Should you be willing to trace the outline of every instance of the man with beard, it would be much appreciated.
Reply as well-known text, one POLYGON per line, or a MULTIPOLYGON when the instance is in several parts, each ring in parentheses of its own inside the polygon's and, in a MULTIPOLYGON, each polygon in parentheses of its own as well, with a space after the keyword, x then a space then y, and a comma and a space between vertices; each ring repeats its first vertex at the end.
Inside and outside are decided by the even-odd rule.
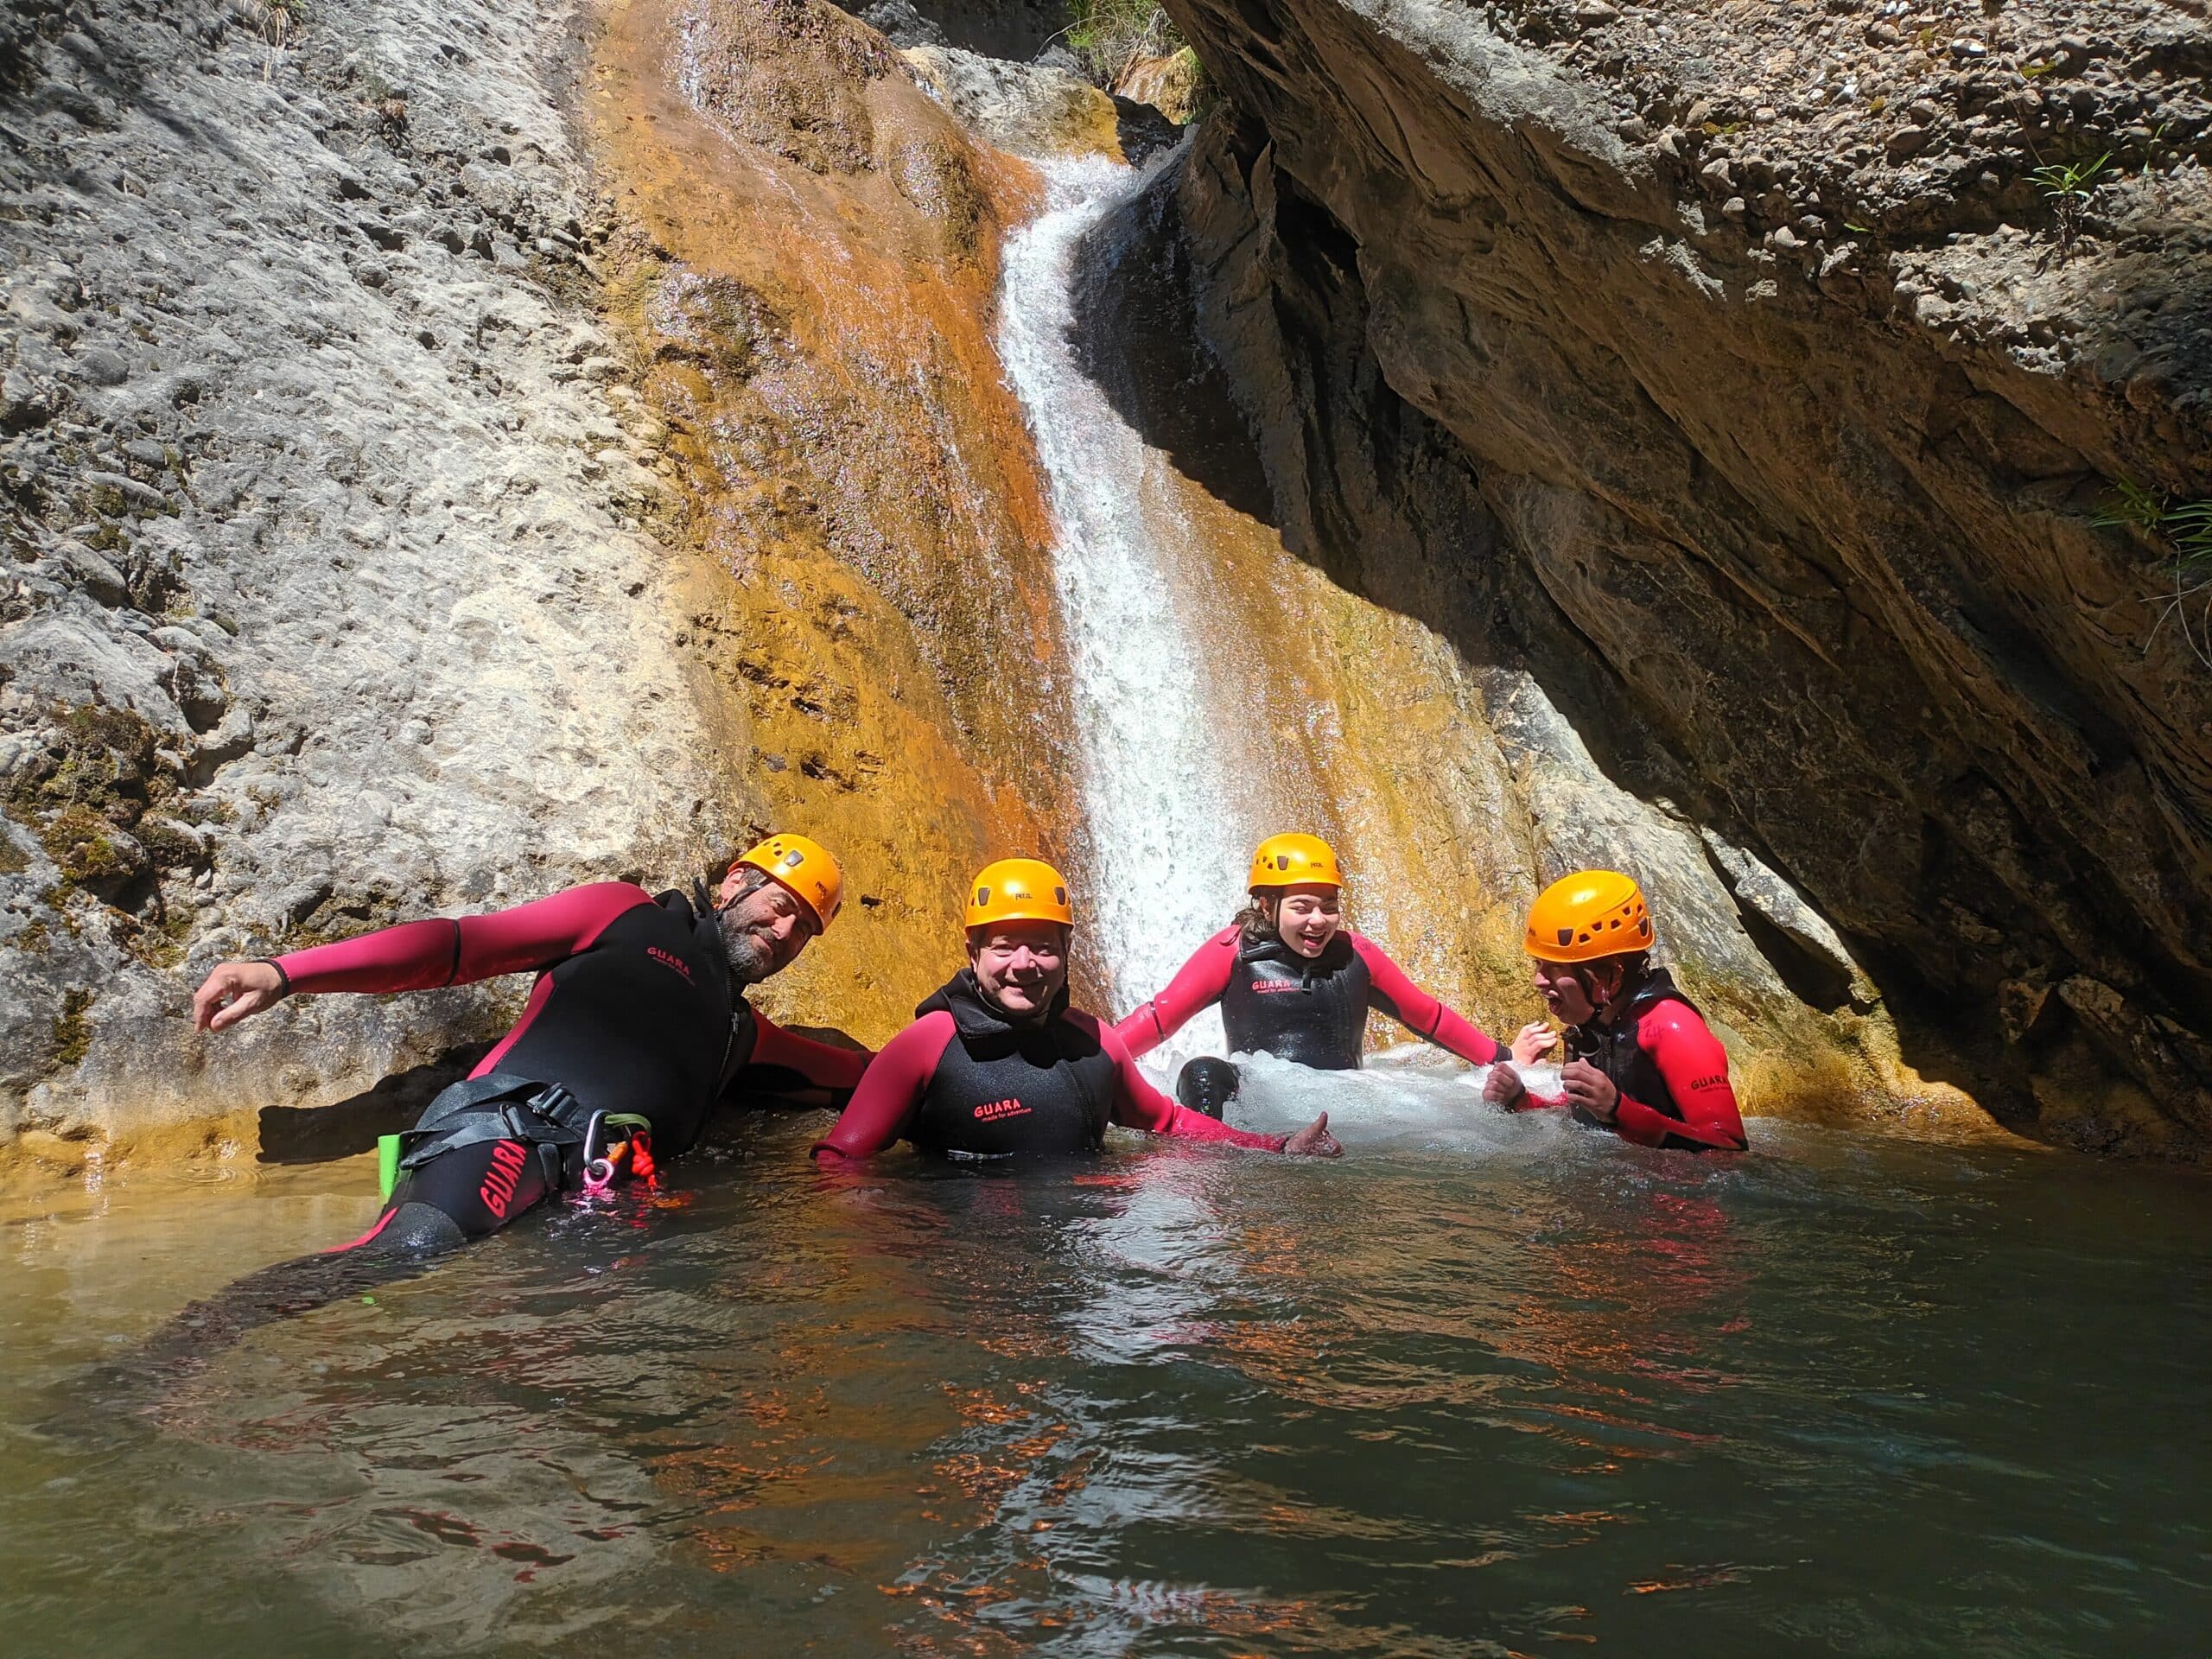
POLYGON ((743 989, 787 967, 836 914, 842 880, 835 859, 814 841, 790 834, 774 836, 735 860, 711 899, 702 886, 652 895, 629 881, 589 883, 505 912, 408 924, 272 958, 220 963, 194 994, 195 1025, 220 1033, 289 995, 340 991, 385 993, 455 985, 525 970, 538 976, 522 1016, 469 1077, 436 1097, 403 1142, 402 1174, 382 1214, 365 1236, 327 1255, 421 1257, 488 1234, 563 1190, 652 1177, 654 1160, 688 1151, 741 1071, 749 1087, 823 1090, 834 1104, 856 1086, 870 1057, 785 1033, 747 1006, 743 989))

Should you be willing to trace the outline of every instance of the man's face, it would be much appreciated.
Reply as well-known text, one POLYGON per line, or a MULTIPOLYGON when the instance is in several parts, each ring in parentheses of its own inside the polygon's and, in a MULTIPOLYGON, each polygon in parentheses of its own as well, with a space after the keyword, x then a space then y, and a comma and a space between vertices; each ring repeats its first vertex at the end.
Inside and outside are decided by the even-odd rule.
POLYGON ((743 890, 746 875, 740 870, 726 877, 719 892, 718 920, 725 950, 734 977, 741 984, 758 983, 790 965, 819 930, 811 912, 787 889, 771 879, 748 891, 743 890))
POLYGON ((1007 1014, 1019 1017, 1041 1015, 1050 1007, 1066 982, 1066 931, 1060 924, 1041 921, 1012 921, 975 931, 968 941, 971 963, 978 985, 987 998, 1007 1014))

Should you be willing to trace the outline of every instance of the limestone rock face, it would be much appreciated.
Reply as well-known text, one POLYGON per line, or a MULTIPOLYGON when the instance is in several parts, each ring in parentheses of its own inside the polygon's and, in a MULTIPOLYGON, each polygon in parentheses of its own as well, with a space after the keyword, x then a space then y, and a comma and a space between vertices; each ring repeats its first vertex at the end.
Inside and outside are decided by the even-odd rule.
POLYGON ((1122 158, 1114 102, 1107 94, 1069 70, 1058 67, 1014 63, 943 46, 920 44, 902 54, 922 82, 964 123, 1001 149, 1020 155, 1102 154, 1122 158))
POLYGON ((1117 95, 1158 110, 1168 120, 1179 125, 1188 124, 1202 114, 1205 92, 1203 73, 1195 53, 1185 47, 1168 54, 1138 58, 1119 78, 1115 89, 1117 95))
MULTIPOLYGON (((1438 618, 1477 594, 1611 777, 1786 874, 1886 994, 1920 1069, 1966 1084, 2006 1119, 2082 1143, 2148 1151, 2201 1151, 2212 1130, 2212 678, 2200 575, 2177 559, 2179 529, 2098 525, 2130 487, 2168 510, 2212 497, 2212 193, 2205 190, 2207 27, 2157 4, 2012 5, 1967 22, 1789 8, 1454 6, 1394 0, 1173 0, 1168 10, 1249 125, 1193 155, 1275 257, 1244 262, 1266 287, 1232 296, 1310 340, 1338 372, 1254 379, 1243 389, 1260 430, 1297 438, 1270 471, 1287 532, 1348 582, 1438 618), (1461 460, 1498 533, 1440 547, 1439 587, 1409 589, 1406 562, 1369 553, 1328 463, 1351 447, 1407 486, 1461 460), (2075 165, 2070 200, 2037 165, 2075 165)), ((1804 921, 1776 921, 1810 983, 1849 994, 1849 980, 1804 921)))
POLYGON ((188 998, 205 966, 416 915, 513 903, 587 876, 685 880, 762 816, 741 769, 747 713, 694 659, 672 582, 684 569, 646 531, 659 510, 651 438, 586 297, 603 226, 553 93, 564 79, 565 5, 329 2, 280 39, 236 7, 178 3, 17 6, 0 105, 4 385, 0 665, 0 1139, 23 1128, 129 1134, 165 1120, 338 1099, 490 1030, 505 991, 302 1001, 219 1043, 191 1034, 188 998))

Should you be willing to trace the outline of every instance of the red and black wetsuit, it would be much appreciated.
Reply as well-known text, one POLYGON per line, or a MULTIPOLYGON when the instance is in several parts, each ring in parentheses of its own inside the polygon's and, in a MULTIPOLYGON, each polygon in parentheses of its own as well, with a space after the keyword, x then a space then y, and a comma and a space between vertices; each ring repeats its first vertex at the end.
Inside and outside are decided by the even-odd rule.
POLYGON ((1301 957, 1277 937, 1249 938, 1234 925, 1206 941, 1159 995, 1120 1021, 1113 1030, 1135 1056, 1149 1052, 1206 1007, 1218 1001, 1231 1051, 1265 1053, 1318 1069, 1359 1069, 1368 1011, 1374 1007, 1471 1064, 1490 1064, 1501 1054, 1499 1045, 1420 987, 1377 945, 1347 928, 1335 934, 1317 958, 1301 957))
MULTIPOLYGON (((512 972, 539 974, 522 1016, 471 1075, 512 1074, 564 1088, 588 1111, 641 1116, 651 1120, 653 1150, 663 1157, 687 1151, 700 1137, 710 1112, 744 1067, 772 1067, 830 1090, 850 1090, 869 1057, 793 1036, 753 1012, 733 983, 715 915, 673 890, 655 897, 627 881, 585 885, 500 912, 416 922, 276 958, 291 992, 394 992, 467 983, 512 972)), ((471 1237, 495 1230, 547 1197, 552 1189, 540 1162, 516 1141, 497 1140, 457 1149, 409 1172, 376 1227, 348 1249, 377 1240, 391 1246, 396 1220, 410 1205, 426 1205, 471 1237)), ((433 1217, 409 1215, 406 1243, 416 1248, 441 1242, 433 1217)))
POLYGON ((1691 1150, 1745 1150, 1748 1143, 1730 1079, 1726 1050, 1663 968, 1647 971, 1610 1026, 1596 1020, 1568 1029, 1565 1043, 1567 1058, 1585 1060, 1604 1071, 1620 1094, 1614 1122, 1605 1126, 1562 1096, 1523 1096, 1521 1109, 1569 1107, 1579 1122, 1611 1128, 1625 1139, 1645 1146, 1691 1150))
POLYGON ((813 1149, 817 1158, 864 1158, 904 1138, 927 1153, 980 1157, 1084 1154, 1099 1147, 1109 1122, 1147 1131, 1280 1152, 1285 1138, 1240 1131, 1173 1103, 1149 1084, 1116 1035, 1091 1015, 1068 1008, 1065 992, 1045 1020, 1027 1024, 1011 1019, 983 997, 970 970, 964 971, 916 1008, 916 1021, 880 1051, 831 1133, 813 1149))

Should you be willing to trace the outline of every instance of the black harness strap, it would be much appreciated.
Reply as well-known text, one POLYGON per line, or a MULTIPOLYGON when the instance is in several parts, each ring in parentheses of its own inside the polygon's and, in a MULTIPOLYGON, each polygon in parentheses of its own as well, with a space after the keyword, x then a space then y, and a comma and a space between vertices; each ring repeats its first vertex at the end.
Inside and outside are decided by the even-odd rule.
POLYGON ((413 1129, 403 1135, 400 1164, 403 1170, 413 1170, 449 1152, 489 1141, 516 1141, 536 1149, 548 1173, 548 1184, 556 1191, 565 1185, 566 1148, 585 1143, 594 1116, 564 1087, 508 1072, 497 1071, 452 1084, 432 1101, 413 1129))

